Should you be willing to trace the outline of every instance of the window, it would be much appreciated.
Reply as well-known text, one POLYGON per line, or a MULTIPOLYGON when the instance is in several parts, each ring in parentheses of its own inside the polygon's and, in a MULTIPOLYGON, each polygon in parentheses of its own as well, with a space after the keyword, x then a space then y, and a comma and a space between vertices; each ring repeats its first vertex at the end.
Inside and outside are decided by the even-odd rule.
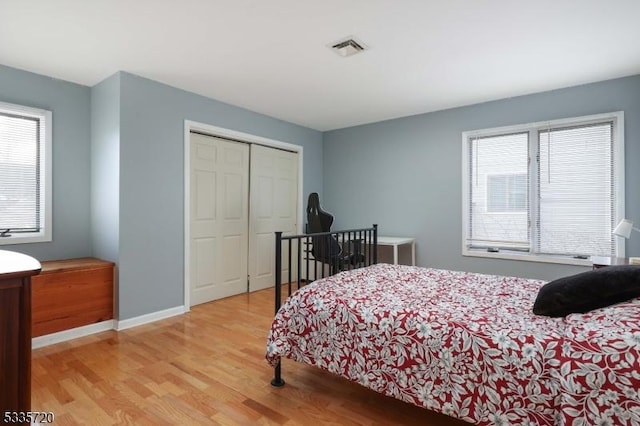
POLYGON ((4 103, 0 103, 0 244, 13 244, 26 242, 51 241, 51 112, 32 108, 4 103))
POLYGON ((501 212, 526 212, 527 204, 527 177, 526 173, 515 173, 511 174, 495 174, 487 175, 487 211, 492 213, 501 212))
POLYGON ((624 205, 623 112, 593 116, 474 131, 463 133, 463 254, 471 255, 571 263, 579 263, 578 259, 591 255, 624 256, 624 245, 611 234, 616 222, 623 217, 624 205))

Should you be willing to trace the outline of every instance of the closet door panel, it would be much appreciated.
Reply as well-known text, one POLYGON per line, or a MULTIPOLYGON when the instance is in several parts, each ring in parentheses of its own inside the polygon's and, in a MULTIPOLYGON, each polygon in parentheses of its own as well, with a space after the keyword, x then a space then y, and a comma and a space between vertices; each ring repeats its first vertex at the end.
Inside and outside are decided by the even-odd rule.
MULTIPOLYGON (((249 279, 251 291, 272 287, 275 281, 274 269, 275 265, 275 232, 280 231, 292 234, 297 232, 297 217, 298 157, 297 153, 252 144, 251 148, 250 193, 250 231, 249 254, 249 279)), ((285 278, 288 272, 285 265, 284 270, 285 278)))
POLYGON ((191 158, 190 185, 191 189, 190 198, 190 294, 191 306, 228 296, 245 292, 247 288, 247 274, 248 232, 249 148, 247 144, 233 142, 214 137, 192 133, 190 143, 191 158))
POLYGON ((217 243, 216 238, 208 238, 204 237, 193 240, 192 251, 192 257, 195 274, 193 274, 192 279, 194 280, 192 290, 199 291, 213 285, 214 283, 214 273, 217 268, 217 264, 215 256, 217 243))

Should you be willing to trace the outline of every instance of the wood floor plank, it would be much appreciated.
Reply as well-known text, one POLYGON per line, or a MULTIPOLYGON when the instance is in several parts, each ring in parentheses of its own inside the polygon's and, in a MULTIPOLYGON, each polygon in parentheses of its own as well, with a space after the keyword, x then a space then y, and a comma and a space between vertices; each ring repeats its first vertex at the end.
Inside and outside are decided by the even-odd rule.
POLYGON ((56 414, 55 425, 274 425, 400 425, 453 426, 465 423, 383 396, 344 379, 310 366, 283 359, 283 376, 287 383, 283 388, 276 388, 269 385, 273 372, 265 360, 266 339, 273 315, 273 289, 232 297, 194 307, 186 314, 119 332, 110 331, 34 350, 32 366, 32 410, 37 411, 50 411, 56 414))

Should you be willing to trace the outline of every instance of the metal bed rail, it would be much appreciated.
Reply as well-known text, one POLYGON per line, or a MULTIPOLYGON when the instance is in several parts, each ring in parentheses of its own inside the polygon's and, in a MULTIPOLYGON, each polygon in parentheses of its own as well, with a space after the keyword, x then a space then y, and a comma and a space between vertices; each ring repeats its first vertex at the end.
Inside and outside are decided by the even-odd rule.
MULTIPOLYGON (((352 229, 309 234, 285 235, 281 231, 275 232, 275 314, 280 309, 283 295, 282 288, 286 283, 287 291, 287 296, 304 285, 317 279, 332 275, 342 271, 356 269, 377 263, 377 224, 373 224, 371 228, 352 229)), ((285 383, 281 376, 281 365, 279 361, 274 370, 274 379, 270 382, 274 386, 281 386, 285 383)))

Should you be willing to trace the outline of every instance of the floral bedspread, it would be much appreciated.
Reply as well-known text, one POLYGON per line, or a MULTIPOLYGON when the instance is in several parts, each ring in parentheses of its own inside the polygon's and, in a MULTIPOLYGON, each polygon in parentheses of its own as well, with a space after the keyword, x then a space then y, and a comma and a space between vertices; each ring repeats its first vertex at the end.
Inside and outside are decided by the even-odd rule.
POLYGON ((532 314, 533 302, 543 281, 396 265, 379 264, 346 272, 314 282, 293 294, 281 308, 274 319, 267 343, 267 360, 274 366, 281 356, 317 366, 386 395, 476 424, 487 425, 640 425, 640 299, 584 314, 573 314, 563 318, 548 318, 532 314))

